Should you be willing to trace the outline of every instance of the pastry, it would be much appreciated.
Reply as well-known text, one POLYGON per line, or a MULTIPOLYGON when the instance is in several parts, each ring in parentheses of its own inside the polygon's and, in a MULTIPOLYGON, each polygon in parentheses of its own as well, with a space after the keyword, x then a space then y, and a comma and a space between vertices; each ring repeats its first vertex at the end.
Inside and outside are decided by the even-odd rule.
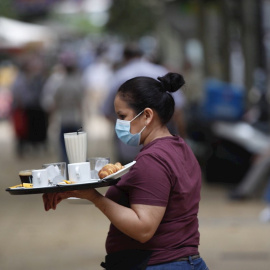
POLYGON ((119 170, 124 168, 120 162, 118 162, 114 164, 110 163, 105 165, 98 173, 99 178, 102 179, 118 171, 119 171, 119 170))
POLYGON ((118 162, 114 164, 118 169, 119 170, 123 169, 125 167, 119 162, 118 162))

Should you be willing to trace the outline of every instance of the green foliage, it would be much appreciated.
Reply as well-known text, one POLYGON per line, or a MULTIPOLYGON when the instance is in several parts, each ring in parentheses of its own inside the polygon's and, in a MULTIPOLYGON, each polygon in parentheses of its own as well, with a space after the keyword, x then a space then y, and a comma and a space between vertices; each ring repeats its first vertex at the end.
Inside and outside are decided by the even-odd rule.
POLYGON ((143 35, 151 33, 155 27, 157 17, 156 10, 153 6, 149 5, 149 1, 139 0, 115 0, 110 10, 110 17, 109 21, 106 26, 108 31, 117 34, 121 35, 126 38, 131 39, 135 39, 143 35))
POLYGON ((96 26, 89 20, 89 16, 86 14, 75 14, 61 15, 53 13, 51 13, 49 18, 51 19, 49 20, 55 21, 60 25, 64 25, 66 29, 68 29, 80 35, 87 35, 90 33, 99 33, 103 31, 103 27, 97 26, 96 26))
POLYGON ((12 18, 16 17, 15 16, 15 14, 13 5, 13 1, 11 0, 0 0, 0 16, 12 18))

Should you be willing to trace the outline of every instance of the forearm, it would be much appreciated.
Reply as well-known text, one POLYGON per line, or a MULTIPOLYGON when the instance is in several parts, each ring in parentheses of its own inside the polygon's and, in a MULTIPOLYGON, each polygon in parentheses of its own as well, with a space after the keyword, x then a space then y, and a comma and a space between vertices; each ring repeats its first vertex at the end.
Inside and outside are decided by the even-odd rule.
POLYGON ((100 194, 97 190, 93 189, 89 189, 87 190, 78 190, 56 193, 47 193, 43 194, 43 198, 45 210, 48 211, 51 209, 55 210, 57 206, 61 201, 70 197, 75 197, 88 200, 92 202, 111 222, 111 223, 123 233, 136 240, 143 243, 151 239, 158 227, 160 223, 165 212, 166 207, 137 204, 132 204, 130 208, 121 205, 100 194))

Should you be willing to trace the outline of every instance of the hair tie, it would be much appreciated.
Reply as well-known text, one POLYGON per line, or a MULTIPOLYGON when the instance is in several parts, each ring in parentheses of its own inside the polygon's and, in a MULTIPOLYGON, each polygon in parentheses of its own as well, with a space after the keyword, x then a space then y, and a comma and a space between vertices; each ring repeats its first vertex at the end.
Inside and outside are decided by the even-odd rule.
POLYGON ((160 91, 166 93, 167 91, 168 94, 168 91, 166 89, 166 87, 163 81, 160 80, 161 77, 158 77, 159 82, 161 85, 161 89, 164 91, 160 91))

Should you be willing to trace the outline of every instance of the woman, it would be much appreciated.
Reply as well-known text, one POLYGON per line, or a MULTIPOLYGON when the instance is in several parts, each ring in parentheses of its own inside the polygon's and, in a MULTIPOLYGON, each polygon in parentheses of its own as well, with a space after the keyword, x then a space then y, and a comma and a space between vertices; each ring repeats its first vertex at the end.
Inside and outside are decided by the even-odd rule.
POLYGON ((170 93, 176 91, 184 85, 184 80, 181 75, 174 73, 169 73, 163 77, 159 77, 158 80, 147 77, 138 77, 128 80, 119 88, 114 101, 116 113, 118 117, 115 128, 119 139, 130 145, 143 145, 142 149, 135 159, 136 163, 130 170, 116 185, 109 188, 105 196, 94 189, 61 193, 45 194, 43 198, 46 212, 50 209, 56 209, 57 204, 62 200, 72 196, 90 200, 111 221, 111 225, 106 242, 107 257, 106 262, 101 265, 108 269, 145 269, 149 270, 170 269, 189 269, 208 270, 207 266, 199 255, 198 249, 199 241, 198 220, 197 216, 199 207, 201 180, 200 168, 193 153, 181 137, 170 134, 166 125, 174 113, 174 101, 170 93))

